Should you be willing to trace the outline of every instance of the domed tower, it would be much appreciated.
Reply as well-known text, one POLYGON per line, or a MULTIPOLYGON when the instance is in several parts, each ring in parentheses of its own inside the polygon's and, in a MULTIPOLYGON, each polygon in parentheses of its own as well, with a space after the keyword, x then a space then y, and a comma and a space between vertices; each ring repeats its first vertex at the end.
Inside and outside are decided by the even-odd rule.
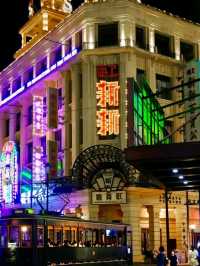
POLYGON ((47 32, 51 30, 67 16, 69 16, 72 10, 71 0, 40 0, 40 6, 39 11, 35 0, 30 0, 28 9, 29 11, 29 19, 27 23, 21 28, 19 32, 21 36, 22 40, 21 48, 15 53, 15 58, 16 58, 22 55, 44 36, 47 32))

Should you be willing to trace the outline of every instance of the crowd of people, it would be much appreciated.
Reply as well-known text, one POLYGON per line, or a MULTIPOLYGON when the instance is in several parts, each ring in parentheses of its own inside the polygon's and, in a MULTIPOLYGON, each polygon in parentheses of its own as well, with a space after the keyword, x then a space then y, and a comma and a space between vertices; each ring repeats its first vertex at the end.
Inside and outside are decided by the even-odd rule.
MULTIPOLYGON (((176 250, 172 250, 170 256, 168 257, 163 246, 161 246, 158 251, 156 250, 154 250, 152 255, 153 257, 156 261, 157 266, 165 266, 169 265, 172 266, 176 266, 180 264, 180 262, 179 262, 176 250)), ((200 266, 200 247, 197 249, 196 250, 194 246, 191 246, 188 256, 188 264, 191 266, 200 266)))
POLYGON ((106 243, 102 242, 97 242, 99 241, 92 242, 91 240, 83 241, 80 240, 78 243, 75 241, 64 240, 63 243, 60 241, 54 242, 50 239, 48 239, 48 247, 62 247, 60 246, 67 247, 106 247, 118 247, 122 246, 121 242, 113 241, 107 241, 106 243))

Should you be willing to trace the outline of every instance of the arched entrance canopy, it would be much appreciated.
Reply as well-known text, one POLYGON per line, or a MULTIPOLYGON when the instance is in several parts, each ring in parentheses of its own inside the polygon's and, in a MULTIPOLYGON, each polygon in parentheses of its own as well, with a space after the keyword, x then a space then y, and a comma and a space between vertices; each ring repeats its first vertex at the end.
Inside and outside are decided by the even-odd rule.
POLYGON ((110 145, 97 145, 89 147, 82 152, 80 154, 74 162, 72 176, 73 174, 73 179, 77 179, 78 184, 82 188, 91 188, 93 183, 93 178, 99 174, 102 170, 111 169, 115 172, 119 173, 122 178, 123 176, 124 186, 126 186, 135 180, 136 176, 136 171, 130 164, 126 162, 124 154, 119 148, 114 147, 110 145))

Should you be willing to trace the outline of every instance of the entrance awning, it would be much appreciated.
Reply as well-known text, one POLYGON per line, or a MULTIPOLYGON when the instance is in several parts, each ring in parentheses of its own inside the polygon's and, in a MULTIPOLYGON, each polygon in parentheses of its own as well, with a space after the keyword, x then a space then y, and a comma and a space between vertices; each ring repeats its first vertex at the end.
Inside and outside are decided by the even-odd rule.
POLYGON ((151 145, 146 145, 134 147, 128 147, 125 151, 126 160, 141 172, 144 176, 156 178, 166 189, 175 191, 182 190, 200 190, 200 142, 188 142, 186 143, 165 144, 151 145))

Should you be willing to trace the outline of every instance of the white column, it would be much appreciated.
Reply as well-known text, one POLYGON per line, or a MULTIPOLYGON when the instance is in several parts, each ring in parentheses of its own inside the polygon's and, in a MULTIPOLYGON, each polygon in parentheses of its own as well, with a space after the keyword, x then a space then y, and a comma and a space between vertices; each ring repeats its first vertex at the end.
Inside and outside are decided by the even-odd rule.
POLYGON ((180 55, 181 57, 180 52, 180 38, 178 36, 174 36, 174 44, 175 54, 175 58, 176 60, 180 60, 180 55))
POLYGON ((9 140, 11 141, 15 141, 16 139, 16 112, 15 108, 10 108, 9 113, 9 140))
POLYGON ((83 39, 84 49, 94 49, 95 47, 95 41, 96 43, 95 34, 95 24, 93 23, 91 24, 86 24, 85 28, 83 30, 83 39))
POLYGON ((122 53, 124 54, 120 54, 120 139, 121 147, 119 148, 123 149, 127 147, 127 141, 128 137, 127 132, 127 111, 128 113, 127 104, 127 78, 132 77, 136 78, 136 55, 132 53, 122 53))
POLYGON ((71 77, 72 75, 72 163, 74 162, 79 153, 80 149, 80 141, 79 133, 80 135, 79 129, 80 131, 80 87, 80 66, 76 64, 72 66, 71 77))
POLYGON ((75 32, 72 36, 72 52, 75 48, 76 50, 76 41, 75 32))
POLYGON ((198 55, 198 59, 200 59, 200 42, 198 42, 197 47, 198 55))
POLYGON ((3 140, 5 136, 5 117, 4 119, 5 114, 4 113, 0 113, 0 123, 1 127, 0 134, 0 152, 2 151, 3 143, 4 145, 3 140))
POLYGON ((153 27, 149 27, 149 51, 153 53, 155 52, 155 31, 153 27))
POLYGON ((22 169, 24 166, 26 162, 26 144, 27 128, 26 130, 27 122, 27 105, 23 104, 21 111, 20 124, 20 168, 22 169))
POLYGON ((160 245, 160 207, 158 206, 148 205, 147 208, 149 215, 149 230, 150 246, 150 250, 154 250, 155 248, 157 251, 160 245))
POLYGON ((48 52, 47 55, 47 69, 51 68, 50 67, 50 52, 48 52))
POLYGON ((186 207, 184 206, 178 206, 176 209, 176 239, 177 249, 183 250, 186 249, 187 237, 187 224, 186 207))
POLYGON ((71 169, 70 160, 70 145, 69 141, 70 131, 70 112, 71 112, 69 104, 69 96, 70 78, 70 72, 65 72, 64 74, 63 72, 64 86, 64 126, 64 176, 69 176, 70 174, 70 167, 71 169))
POLYGON ((83 128, 83 149, 96 144, 97 143, 97 139, 96 118, 96 68, 95 57, 93 57, 87 58, 89 57, 85 58, 82 64, 82 77, 83 91, 82 106, 83 128))
POLYGON ((134 42, 133 41, 135 38, 135 27, 134 23, 131 22, 133 21, 125 20, 121 20, 120 23, 120 46, 123 47, 129 46, 133 47, 134 42))
POLYGON ((123 205, 124 204, 121 205, 123 213, 123 222, 131 225, 132 233, 132 241, 133 257, 133 261, 136 262, 142 262, 143 260, 143 258, 141 250, 141 233, 140 220, 140 216, 142 205, 139 204, 135 202, 131 204, 131 203, 123 205))
POLYGON ((148 58, 146 58, 146 74, 147 80, 153 92, 156 92, 156 78, 155 67, 155 63, 153 62, 154 61, 148 58))

